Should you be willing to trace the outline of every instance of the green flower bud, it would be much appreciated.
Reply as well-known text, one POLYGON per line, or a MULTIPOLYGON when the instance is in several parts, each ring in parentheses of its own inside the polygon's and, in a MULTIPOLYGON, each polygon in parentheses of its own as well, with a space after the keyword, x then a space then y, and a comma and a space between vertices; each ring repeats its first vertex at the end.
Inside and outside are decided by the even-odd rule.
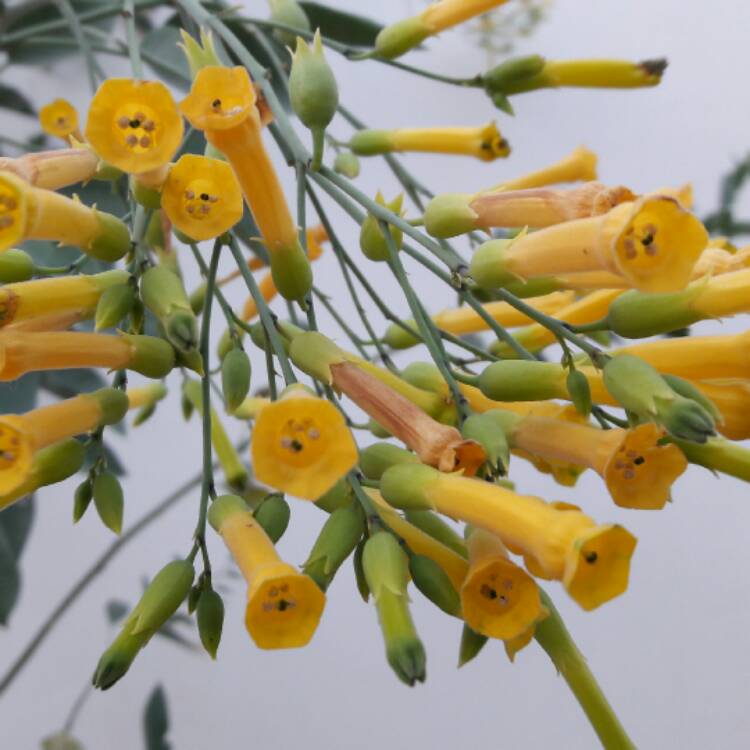
POLYGON ((344 476, 336 482, 327 492, 315 501, 315 505, 322 510, 326 512, 331 513, 340 508, 351 506, 354 500, 353 491, 350 484, 344 476))
MULTIPOLYGON (((361 225, 360 236, 360 247, 364 255, 372 261, 387 261, 390 257, 388 243, 377 218, 369 213, 361 225)), ((400 216, 402 211, 403 194, 399 194, 392 202, 386 203, 382 193, 378 192, 375 199, 378 204, 387 208, 392 212, 400 216)), ((403 239, 403 232, 394 226, 390 225, 389 230, 396 248, 400 250, 403 239)))
MULTIPOLYGON (((231 329, 227 328, 222 335, 217 346, 217 356, 221 362, 227 355, 227 354, 235 348, 235 342, 232 335, 231 329)), ((245 332, 241 329, 237 329, 237 333, 240 339, 243 337, 245 332)), ((265 332, 261 323, 260 327, 261 333, 264 337, 265 332)))
POLYGON ((95 330, 99 331, 106 328, 116 327, 124 317, 130 313, 135 300, 135 290, 129 282, 108 287, 102 294, 97 305, 95 315, 95 330))
POLYGON ((82 518, 88 508, 93 497, 93 490, 91 480, 87 478, 76 488, 74 495, 73 522, 76 523, 82 518))
POLYGON ((0 254, 0 283, 9 283, 25 281, 31 278, 34 272, 34 262, 30 255, 22 250, 18 249, 9 249, 0 254))
POLYGON ((121 533, 124 501, 122 488, 116 476, 111 472, 103 472, 96 477, 93 483, 93 497, 95 506, 100 517, 105 526, 118 535, 121 533))
POLYGON ((350 179, 354 179, 358 177, 360 172, 360 165, 359 160, 353 152, 349 151, 341 151, 336 156, 333 167, 334 171, 350 179))
POLYGON ((353 566, 355 575, 355 579, 358 591, 363 601, 367 604, 370 594, 370 590, 364 572, 362 561, 363 553, 366 541, 362 540, 357 546, 353 555, 353 566))
POLYGON ((428 466, 419 464, 398 464, 387 469, 382 476, 380 490, 385 500, 392 506, 406 510, 434 510, 433 504, 429 500, 424 491, 425 485, 439 476, 440 472, 428 466))
POLYGON ((502 475, 507 473, 510 460, 510 450, 505 431, 489 414, 472 414, 463 423, 461 431, 464 438, 474 440, 480 444, 486 453, 487 459, 485 466, 495 475, 502 475))
POLYGON ((339 99, 336 80, 323 52, 319 28, 314 34, 312 49, 302 37, 297 37, 289 79, 289 90, 292 107, 295 113, 311 131, 313 138, 313 158, 311 166, 313 171, 317 171, 321 165, 324 147, 324 137, 325 129, 333 118, 337 111, 339 99))
POLYGON ((470 628, 468 625, 464 624, 460 643, 458 667, 461 667, 476 657, 488 641, 488 637, 478 633, 470 628))
POLYGON ((134 351, 128 369, 139 373, 150 378, 163 378, 174 368, 176 360, 174 349, 166 340, 157 337, 142 335, 120 334, 132 347, 134 351))
POLYGON ((518 93, 529 90, 526 86, 543 71, 546 59, 538 55, 530 55, 521 57, 512 58, 494 67, 482 76, 482 82, 489 95, 518 93))
MULTIPOLYGON (((303 31, 310 31, 311 29, 309 20, 305 12, 296 0, 269 0, 269 4, 271 13, 271 20, 284 25, 303 31)), ((277 28, 273 33, 281 43, 290 47, 294 44, 296 37, 294 34, 277 28)))
MULTIPOLYGON (((393 349, 399 350, 409 348, 418 345, 423 340, 417 335, 413 334, 397 323, 391 323, 386 330, 383 339, 384 343, 393 349)), ((410 327, 416 332, 417 328, 414 319, 408 319, 403 322, 410 327)))
POLYGON ((374 598, 386 647, 387 660, 399 678, 412 687, 416 681, 424 681, 426 657, 423 646, 416 633, 408 606, 407 590, 408 574, 407 558, 396 539, 389 532, 378 532, 371 536, 365 544, 362 556, 362 565, 367 584, 374 598))
POLYGON ((379 439, 386 439, 392 437, 391 433, 374 420, 369 418, 367 425, 368 430, 370 431, 373 436, 379 439))
POLYGON ((136 298, 130 313, 130 322, 129 329, 131 333, 140 333, 144 330, 145 318, 145 307, 140 299, 136 298))
POLYGON ((205 303, 207 284, 206 282, 202 282, 189 296, 189 300, 192 311, 195 315, 199 315, 203 310, 205 303))
POLYGON ((203 591, 203 581, 201 576, 198 583, 192 586, 187 598, 187 609, 189 614, 193 614, 196 608, 201 595, 203 591))
POLYGON ((592 401, 589 383, 585 375, 576 369, 569 369, 566 381, 566 386, 571 400, 578 412, 584 416, 590 416, 592 405, 592 401))
POLYGON ((448 193, 436 196, 427 205, 423 217, 425 230, 431 235, 438 238, 448 238, 474 231, 477 227, 478 214, 471 208, 472 194, 460 193, 448 193))
POLYGON ((323 334, 315 331, 300 333, 291 343, 288 353, 294 364, 307 374, 323 383, 328 385, 332 384, 332 377, 329 366, 346 361, 345 353, 330 339, 323 334))
POLYGON ((294 245, 276 248, 270 255, 270 265, 273 280, 280 294, 286 299, 292 301, 302 301, 311 290, 313 278, 311 264, 298 240, 294 245))
POLYGON ((155 266, 148 269, 143 275, 141 281, 141 296, 144 304, 155 316, 164 328, 167 338, 177 350, 187 355, 196 350, 198 343, 198 325, 180 278, 171 271, 161 266, 155 266))
POLYGON ((411 362, 402 372, 403 379, 418 388, 435 393, 444 393, 446 388, 446 383, 438 368, 434 363, 422 362, 411 362))
POLYGON ((203 590, 198 601, 196 611, 199 636, 202 644, 211 657, 215 661, 222 634, 224 615, 224 605, 220 594, 213 589, 209 588, 203 590))
POLYGON ((195 573, 193 564, 190 560, 184 559, 171 562, 164 566, 148 585, 138 605, 138 616, 131 628, 131 634, 137 634, 145 631, 156 630, 164 624, 176 611, 188 595, 192 586, 195 573))
POLYGON ((721 422, 723 417, 720 411, 716 406, 699 388, 689 381, 675 375, 660 373, 662 377, 676 393, 684 397, 692 400, 698 403, 713 418, 714 422, 721 422))
POLYGON ((393 465, 405 463, 421 463, 414 453, 390 443, 380 442, 371 445, 360 451, 359 465, 362 472, 367 479, 379 480, 384 472, 393 465))
POLYGON ((250 388, 251 372, 251 364, 248 355, 240 348, 235 348, 223 359, 221 367, 222 390, 227 411, 231 413, 242 403, 248 394, 250 388))
POLYGON ((325 522, 303 567, 303 572, 311 577, 324 592, 328 589, 338 569, 352 553, 358 544, 364 532, 364 521, 363 514, 359 506, 353 504, 334 511, 325 522))
POLYGON ((462 557, 467 558, 467 549, 464 539, 438 515, 429 510, 406 510, 404 514, 406 518, 410 523, 452 550, 462 557))
POLYGON ((93 686, 102 690, 108 689, 124 676, 140 651, 148 643, 154 632, 142 632, 138 634, 133 634, 128 630, 135 618, 135 610, 128 619, 123 629, 110 646, 101 656, 98 663, 92 679, 93 686))
POLYGON ((413 582, 421 593, 447 614, 457 617, 461 617, 461 608, 460 597, 447 574, 432 558, 414 553, 409 559, 409 568, 413 582))
POLYGON ((103 388, 83 395, 96 401, 101 415, 99 426, 115 424, 123 419, 129 408, 129 401, 127 396, 124 391, 116 388, 103 388))
POLYGON ((84 750, 83 745, 79 742, 70 734, 64 730, 44 739, 41 746, 43 750, 84 750))
POLYGON ((545 362, 522 360, 507 360, 493 363, 485 368, 479 376, 478 386, 484 395, 491 399, 499 401, 532 401, 568 397, 564 380, 565 374, 558 364, 545 362))
POLYGON ((261 503, 253 514, 255 518, 274 544, 282 537, 288 526, 291 512, 288 503, 282 495, 275 493, 267 496, 261 503))

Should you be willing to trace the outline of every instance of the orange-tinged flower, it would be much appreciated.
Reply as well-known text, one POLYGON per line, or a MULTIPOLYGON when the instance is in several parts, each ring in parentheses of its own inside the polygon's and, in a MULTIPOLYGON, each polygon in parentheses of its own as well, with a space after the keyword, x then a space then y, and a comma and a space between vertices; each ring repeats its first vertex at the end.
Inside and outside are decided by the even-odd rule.
POLYGON ((191 238, 198 241, 215 238, 232 228, 242 218, 243 208, 241 191, 233 170, 226 162, 194 154, 185 154, 171 167, 161 192, 161 206, 174 227, 191 238))
POLYGON ((86 128, 86 137, 101 158, 125 172, 138 175, 156 170, 168 164, 178 148, 183 136, 183 122, 176 105, 167 87, 160 82, 113 78, 102 82, 91 103, 86 128))
POLYGON ((537 585, 527 573, 509 559, 507 550, 498 537, 482 529, 471 529, 467 541, 469 556, 469 570, 460 591, 463 616, 468 626, 477 632, 490 637, 506 640, 521 636, 541 615, 541 601, 537 585))
POLYGON ((578 510, 559 510, 536 497, 519 495, 507 489, 484 481, 436 471, 430 467, 411 464, 401 464, 389 468, 381 477, 381 491, 385 500, 396 507, 431 509, 469 523, 497 535, 510 548, 518 549, 534 560, 549 577, 561 581, 572 598, 585 610, 593 609, 624 592, 627 587, 630 560, 637 540, 627 531, 618 525, 598 525, 590 518, 578 510))
POLYGON ((295 648, 305 646, 313 636, 323 611, 326 599, 324 594, 311 578, 300 573, 280 558, 271 541, 251 513, 242 499, 235 496, 223 496, 214 501, 209 511, 209 521, 223 539, 248 584, 245 625, 256 646, 266 649, 295 648))
POLYGON ((29 478, 35 452, 64 439, 88 432, 102 425, 115 423, 121 419, 127 410, 128 403, 125 394, 117 389, 107 388, 95 392, 78 396, 51 405, 38 408, 21 415, 8 414, 0 416, 0 497, 11 493, 29 478))
POLYGON ((79 130, 79 122, 77 110, 69 101, 59 98, 44 106, 40 109, 39 116, 40 126, 45 133, 67 141, 71 135, 79 142, 83 140, 79 130))
POLYGON ((97 155, 88 147, 79 147, 28 153, 16 158, 0 157, 0 172, 10 171, 33 186, 50 190, 56 190, 80 182, 85 182, 94 176, 98 170, 100 161, 97 155))
POLYGON ((253 432, 251 448, 253 465, 257 479, 277 489, 303 499, 315 501, 356 465, 358 458, 357 447, 342 415, 330 401, 316 397, 301 385, 287 389, 278 400, 267 405, 259 413, 253 432))
POLYGON ((10 172, 0 172, 0 253, 28 239, 39 239, 54 240, 64 244, 77 246, 90 256, 112 262, 124 256, 130 248, 130 235, 127 227, 119 218, 84 205, 79 200, 68 198, 52 191, 34 187, 10 172))

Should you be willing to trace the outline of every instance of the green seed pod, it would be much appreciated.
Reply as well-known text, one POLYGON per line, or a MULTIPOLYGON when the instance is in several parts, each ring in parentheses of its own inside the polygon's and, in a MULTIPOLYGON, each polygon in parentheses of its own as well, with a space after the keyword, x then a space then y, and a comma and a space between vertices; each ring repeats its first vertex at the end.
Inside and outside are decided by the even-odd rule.
POLYGON ((389 443, 380 442, 371 445, 361 451, 359 464, 362 472, 368 479, 379 480, 386 469, 396 464, 403 463, 419 463, 419 458, 412 452, 389 443))
POLYGON ((131 630, 134 635, 144 631, 155 630, 162 626, 176 611, 190 592, 195 574, 193 564, 190 560, 184 559, 170 562, 161 569, 147 587, 138 605, 138 617, 131 630))
POLYGON ((9 283, 25 281, 31 278, 34 272, 34 262, 30 255, 22 250, 18 249, 10 249, 0 254, 0 283, 9 283))
POLYGON ((311 49, 303 38, 297 37, 289 79, 289 90, 292 107, 296 115, 311 131, 313 138, 313 157, 311 167, 313 171, 318 171, 322 162, 325 129, 333 118, 337 111, 339 99, 336 80, 323 52, 320 30, 316 30, 311 49))
POLYGON ((173 272, 161 266, 155 266, 148 269, 143 275, 141 281, 141 296, 144 304, 155 316, 164 328, 167 339, 183 354, 189 354, 196 351, 198 343, 198 324, 181 281, 173 272))
POLYGON ((248 355, 240 348, 235 348, 224 357, 221 366, 222 390, 224 397, 225 405, 228 413, 233 413, 237 407, 241 404, 249 393, 251 376, 251 364, 248 355))
POLYGON ((88 478, 76 487, 74 495, 73 518, 73 522, 76 523, 82 518, 90 504, 93 497, 93 489, 91 480, 88 478))
POLYGON ((488 641, 488 637, 478 633, 470 628, 468 625, 464 624, 460 643, 458 667, 461 667, 476 657, 488 641))
MULTIPOLYGON (((303 31, 311 31, 310 22, 305 12, 296 0, 269 0, 269 4, 271 13, 271 20, 278 23, 303 31)), ((273 31, 274 36, 283 44, 287 46, 291 47, 295 44, 296 35, 290 32, 279 29, 273 31)))
POLYGON ((578 370, 574 369, 570 369, 567 376, 566 385, 571 400, 578 412, 584 416, 588 417, 591 413, 592 403, 590 388, 588 381, 585 375, 578 370))
POLYGON ((287 502, 281 494, 271 494, 262 502, 253 514, 255 518, 274 544, 277 543, 287 529, 290 518, 290 508, 287 502))
MULTIPOLYGON (((389 248, 384 234, 381 229, 378 219, 373 214, 368 214, 361 226, 360 235, 360 247, 364 255, 372 261, 387 261, 390 257, 389 248)), ((403 194, 399 195, 390 202, 386 203, 382 193, 378 192, 376 196, 376 202, 400 216, 402 210, 403 194)), ((400 250, 403 239, 402 230, 390 225, 389 230, 396 248, 400 250)))
POLYGON ((99 331, 106 328, 116 327, 132 310, 135 300, 135 291, 132 285, 128 283, 114 285, 105 289, 98 301, 95 314, 95 330, 99 331))
POLYGON ((334 511, 325 522, 315 542, 307 560, 303 565, 303 572, 311 577, 324 592, 328 589, 338 569, 356 548, 364 532, 364 521, 363 514, 359 506, 353 504, 334 511))
POLYGON ((122 488, 116 476, 111 472, 103 472, 96 477, 93 483, 93 498, 96 509, 104 525, 118 535, 120 534, 122 527, 124 500, 122 488))
POLYGON ((413 582, 422 594, 447 614, 457 617, 461 617, 461 608, 460 597, 447 574, 432 558, 422 555, 414 554, 409 559, 409 568, 413 582))
POLYGON ((360 165, 359 160, 353 152, 349 151, 341 151, 336 156, 333 167, 334 171, 350 179, 354 179, 358 177, 360 172, 360 165))
POLYGON ((202 592, 198 602, 196 611, 199 636, 202 644, 214 661, 221 639, 224 617, 224 605, 221 596, 214 589, 208 588, 202 592))

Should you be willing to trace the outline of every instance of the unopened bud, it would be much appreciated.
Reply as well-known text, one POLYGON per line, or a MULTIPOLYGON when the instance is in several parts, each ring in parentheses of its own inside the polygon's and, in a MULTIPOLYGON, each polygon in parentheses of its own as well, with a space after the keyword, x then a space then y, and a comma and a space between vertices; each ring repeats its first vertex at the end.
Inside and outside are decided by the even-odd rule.
POLYGON ((88 508, 93 497, 93 490, 91 480, 87 478, 76 488, 74 495, 73 518, 73 522, 76 523, 82 518, 88 508))
MULTIPOLYGON (((364 255, 372 261, 387 261, 390 257, 389 246, 378 219, 373 214, 368 214, 361 226, 360 235, 360 247, 364 255)), ((400 216, 402 211, 403 195, 400 194, 388 204, 379 191, 376 197, 376 202, 400 216)), ((400 249, 403 241, 403 232, 395 226, 390 225, 388 229, 396 249, 400 249)))
POLYGON ((9 283, 25 281, 31 278, 34 272, 34 263, 30 255, 24 251, 19 249, 9 249, 0 254, 0 283, 9 283))
POLYGON ((362 562, 362 557, 366 541, 362 540, 357 546, 352 559, 356 583, 359 594, 365 603, 369 602, 370 590, 365 575, 362 562))
POLYGON ((203 310, 205 303, 207 284, 206 282, 202 282, 189 296, 189 300, 192 311, 195 315, 199 315, 203 310))
POLYGON ((202 644, 211 657, 215 659, 221 638, 224 618, 224 605, 220 594, 211 588, 206 588, 202 592, 198 601, 196 611, 199 636, 202 644))
POLYGON ((292 301, 302 301, 312 288, 313 277, 311 264, 300 243, 298 241, 290 245, 276 248, 270 255, 270 264, 273 281, 280 294, 286 299, 292 301))
POLYGON ((420 463, 418 457, 413 453, 390 443, 380 442, 371 445, 360 451, 360 459, 359 463, 361 471, 368 479, 379 480, 385 470, 396 464, 407 463, 420 463))
POLYGON ((99 331, 106 328, 116 327, 131 311, 135 300, 135 291, 132 285, 128 283, 114 285, 104 290, 98 302, 95 314, 95 330, 99 331))
POLYGON ((251 365, 248 355, 240 348, 235 348, 224 357, 221 367, 222 390, 227 411, 231 414, 241 404, 249 392, 251 376, 251 365))
POLYGON ((358 177, 360 172, 360 165, 358 157, 352 152, 347 150, 338 153, 334 161, 334 171, 350 179, 354 179, 358 177))
POLYGON ((566 379, 566 385, 571 401, 579 413, 587 417, 591 413, 592 401, 589 383, 585 375, 578 370, 574 369, 570 369, 566 379))
POLYGON ((282 537, 288 526, 291 511, 289 505, 282 495, 278 494, 271 494, 263 501, 255 511, 253 515, 263 529, 274 544, 282 537))
POLYGON ((555 363, 521 360, 507 360, 493 363, 485 368, 479 376, 478 386, 486 397, 499 401, 530 401, 554 399, 567 396, 564 379, 564 371, 555 363))
POLYGON ((319 498, 315 501, 315 505, 322 510, 326 512, 331 513, 340 508, 344 508, 352 505, 354 498, 351 486, 347 479, 344 477, 337 481, 334 485, 319 498))
POLYGON ((422 594, 447 614, 457 617, 461 617, 461 607, 459 595, 449 577, 440 565, 431 558, 423 555, 414 554, 409 559, 409 568, 413 582, 422 594))
POLYGON ((158 629, 171 617, 188 595, 192 586, 195 573, 192 562, 186 559, 170 562, 161 569, 146 588, 138 606, 138 616, 130 631, 134 634, 158 629))
POLYGON ((93 497, 96 509, 104 525, 118 535, 120 534, 122 527, 124 500, 122 488, 116 476, 111 472, 103 472, 97 476, 93 483, 93 497))
MULTIPOLYGON (((303 31, 310 31, 311 29, 309 20, 305 12, 296 0, 269 0, 269 4, 271 13, 271 20, 278 23, 303 31)), ((296 36, 292 33, 281 29, 276 29, 273 33, 279 40, 283 44, 291 47, 294 44, 296 36)))

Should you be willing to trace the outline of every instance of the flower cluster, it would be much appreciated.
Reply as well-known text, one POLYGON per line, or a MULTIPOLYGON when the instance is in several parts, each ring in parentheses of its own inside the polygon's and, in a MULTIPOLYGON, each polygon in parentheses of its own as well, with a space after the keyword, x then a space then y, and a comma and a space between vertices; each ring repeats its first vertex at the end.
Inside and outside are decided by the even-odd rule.
MULTIPOLYGON (((313 144, 310 152, 254 58, 225 35, 234 65, 205 32, 199 41, 182 34, 192 80, 180 101, 160 80, 113 78, 100 83, 79 132, 76 109, 59 99, 40 111, 44 132, 66 140, 66 147, 0 160, 0 381, 14 381, 26 373, 86 367, 114 372, 113 386, 0 418, 0 510, 39 488, 89 468, 75 495, 74 519, 79 520, 92 500, 106 526, 120 532, 124 495, 103 451, 102 434, 136 408, 135 425, 147 420, 170 388, 179 391, 186 419, 196 412, 203 436, 203 477, 195 539, 188 553, 157 574, 96 667, 94 685, 109 689, 185 599, 197 616, 201 640, 215 657, 223 620, 221 597, 213 587, 207 536, 213 527, 247 583, 246 629, 261 649, 301 648, 313 639, 337 570, 351 556, 361 594, 376 607, 389 665, 410 686, 426 677, 426 654, 409 607, 409 582, 444 612, 462 622, 461 664, 474 657, 489 638, 501 641, 511 659, 535 638, 557 663, 580 658, 541 582, 551 581, 585 611, 626 594, 636 537, 601 507, 525 495, 518 458, 569 488, 587 468, 598 474, 614 505, 633 510, 662 510, 690 462, 749 481, 750 452, 731 441, 750 438, 750 340, 746 334, 658 339, 609 347, 607 331, 632 339, 675 332, 703 320, 750 312, 750 251, 711 237, 691 208, 690 187, 637 189, 597 181, 597 156, 585 147, 537 171, 466 193, 426 193, 393 154, 413 151, 469 156, 488 162, 511 153, 497 125, 370 129, 340 108, 336 81, 323 49, 342 46, 308 27, 304 10, 293 1, 272 4, 270 31, 296 48, 283 88, 313 144), (316 505, 328 517, 301 569, 285 561, 275 546, 290 520, 286 496, 316 505), (407 195, 370 197, 354 185, 359 158, 384 154, 407 195), (366 335, 314 281, 312 265, 327 244, 341 274, 332 286, 349 289, 366 335), (128 195, 133 209, 123 218, 84 203, 66 188, 102 179, 128 195), (413 273, 432 273, 459 293, 460 306, 448 309, 417 298, 403 267, 414 259, 413 273), (49 240, 81 249, 81 262, 53 268, 37 265, 26 240, 49 240), (326 193, 359 225, 361 256, 344 247, 344 214, 332 221, 321 200, 326 193), (240 452, 229 437, 217 400, 217 375, 225 414, 238 420, 249 435, 250 452, 240 452), (391 277, 403 290, 407 315, 380 300, 377 289, 391 277), (269 146, 274 139, 299 180, 296 202, 286 196, 284 164, 269 146), (339 111, 356 128, 347 141, 326 134, 339 111), (359 298, 364 289, 384 316, 380 331, 359 298), (211 314, 224 316, 217 360, 211 337, 211 314), (422 346, 431 361, 402 360, 402 351, 422 346), (193 260, 203 279, 191 294, 186 286, 193 260), (120 267, 82 274, 89 258, 120 267), (250 351, 264 364, 265 383, 251 369, 250 351), (248 293, 233 299, 231 283, 242 278, 248 293), (158 382, 129 385, 133 372, 158 382), (452 238, 466 241, 471 257, 459 253, 452 238), (271 311, 277 292, 288 304, 271 311), (228 489, 217 497, 220 471, 228 489), (320 331, 331 320, 341 333, 320 331), (327 168, 325 148, 337 151, 327 168), (213 239, 208 256, 198 244, 213 239)), ((535 56, 511 60, 462 84, 477 89, 508 114, 510 97, 541 88, 568 86, 632 88, 657 85, 666 65, 612 60, 552 61, 535 56)), ((500 0, 439 0, 418 15, 381 30, 362 56, 387 62, 440 32, 502 4, 500 0)), ((601 693, 584 707, 596 729, 617 746, 625 746, 601 693)))

